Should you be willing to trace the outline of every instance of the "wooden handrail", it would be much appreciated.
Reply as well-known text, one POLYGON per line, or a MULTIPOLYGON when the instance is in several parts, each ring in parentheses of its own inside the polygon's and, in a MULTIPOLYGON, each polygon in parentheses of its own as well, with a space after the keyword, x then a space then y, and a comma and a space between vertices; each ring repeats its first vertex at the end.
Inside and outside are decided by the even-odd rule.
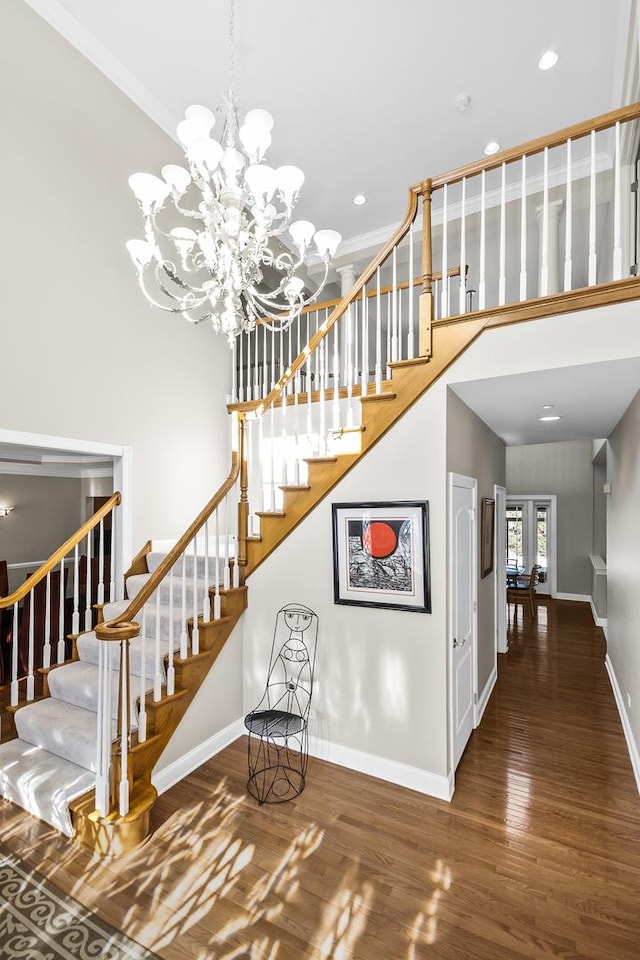
MULTIPOLYGON (((237 450, 233 450, 231 468, 227 478, 173 547, 167 554, 142 588, 136 595, 123 613, 101 626, 101 629, 114 627, 132 621, 140 610, 149 599, 191 542, 207 520, 233 487, 239 475, 241 462, 241 453, 237 450)), ((242 419, 242 414, 238 414, 239 426, 242 419)))
POLYGON ((101 507, 73 534, 32 574, 11 594, 0 599, 0 609, 5 609, 20 601, 64 559, 68 553, 88 535, 111 510, 121 502, 121 496, 119 492, 115 492, 105 504, 101 507))
POLYGON ((289 383, 333 327, 348 306, 376 272, 396 245, 404 238, 415 218, 418 207, 418 199, 422 190, 411 187, 409 191, 407 211, 403 221, 380 251, 356 281, 350 291, 341 298, 331 314, 311 338, 300 354, 291 364, 280 378, 267 396, 261 402, 256 411, 256 416, 260 416, 277 402, 283 389, 289 383))
MULTIPOLYGON (((551 148, 562 145, 569 139, 573 140, 586 136, 593 131, 599 132, 613 126, 618 122, 622 123, 640 118, 640 101, 598 116, 590 120, 567 127, 550 135, 534 139, 490 157, 469 164, 437 177, 431 178, 432 186, 434 190, 460 181, 465 178, 498 168, 504 163, 509 163, 521 159, 524 154, 528 157, 540 153, 546 148, 551 148)), ((410 189, 420 191, 425 181, 421 181, 410 189)))
MULTIPOLYGON (((340 303, 340 297, 317 304, 313 304, 304 308, 301 312, 303 314, 333 307, 340 303)), ((447 277, 450 278, 460 276, 461 270, 461 266, 454 266, 447 269, 447 277)), ((403 290, 409 288, 409 281, 401 281, 396 284, 396 290, 403 290)), ((393 291, 393 285, 388 285, 380 289, 380 295, 382 296, 393 291)), ((413 280, 413 286, 417 287, 422 285, 423 281, 422 277, 419 276, 413 280)), ((366 293, 367 299, 378 296, 378 290, 371 290, 366 293)), ((433 282, 442 280, 442 273, 433 273, 432 278, 433 282)))

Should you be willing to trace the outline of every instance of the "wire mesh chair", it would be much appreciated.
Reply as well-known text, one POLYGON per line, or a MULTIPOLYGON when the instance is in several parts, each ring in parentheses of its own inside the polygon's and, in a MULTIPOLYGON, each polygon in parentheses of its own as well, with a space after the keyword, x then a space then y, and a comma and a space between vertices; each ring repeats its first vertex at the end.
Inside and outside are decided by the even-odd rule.
POLYGON ((299 795, 305 786, 308 757, 308 723, 312 693, 318 625, 318 617, 312 610, 298 603, 291 603, 280 609, 276 617, 266 688, 261 701, 244 719, 248 734, 248 793, 261 804, 287 801, 299 795))

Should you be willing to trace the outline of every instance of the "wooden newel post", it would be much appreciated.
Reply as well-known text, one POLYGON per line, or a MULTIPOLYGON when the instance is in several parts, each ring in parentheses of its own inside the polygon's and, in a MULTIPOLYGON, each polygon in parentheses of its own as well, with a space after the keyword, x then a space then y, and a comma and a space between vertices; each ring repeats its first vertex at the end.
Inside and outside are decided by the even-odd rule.
POLYGON ((244 569, 247 563, 247 547, 249 508, 248 493, 247 430, 246 415, 239 414, 238 430, 239 428, 238 453, 240 460, 240 498, 238 506, 238 552, 237 561, 239 568, 240 582, 244 582, 244 569))
POLYGON ((433 311, 432 274, 433 269, 432 258, 432 232, 431 213, 432 179, 426 179, 421 185, 421 193, 423 201, 423 231, 422 254, 422 287, 419 302, 419 355, 423 357, 430 357, 432 353, 432 339, 431 335, 433 311))

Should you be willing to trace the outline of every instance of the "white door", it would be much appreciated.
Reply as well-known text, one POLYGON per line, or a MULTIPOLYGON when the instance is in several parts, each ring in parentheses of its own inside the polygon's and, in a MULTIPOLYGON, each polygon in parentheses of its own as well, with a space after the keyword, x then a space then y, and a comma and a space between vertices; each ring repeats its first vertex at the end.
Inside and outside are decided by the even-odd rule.
POLYGON ((495 555, 494 568, 495 572, 495 612, 496 634, 496 653, 506 653, 508 649, 506 622, 506 580, 503 574, 502 565, 507 554, 506 543, 506 490, 503 486, 494 485, 494 497, 496 501, 495 555))
POLYGON ((539 497, 530 495, 508 494, 506 502, 506 518, 507 534, 506 557, 507 567, 513 569, 514 565, 528 573, 534 563, 540 566, 539 580, 536 589, 537 593, 555 595, 556 591, 556 565, 555 526, 556 496, 539 497))
POLYGON ((457 767, 474 726, 474 696, 476 688, 475 670, 477 550, 476 511, 477 483, 475 479, 451 473, 450 500, 450 571, 451 577, 450 612, 452 735, 453 769, 457 767))

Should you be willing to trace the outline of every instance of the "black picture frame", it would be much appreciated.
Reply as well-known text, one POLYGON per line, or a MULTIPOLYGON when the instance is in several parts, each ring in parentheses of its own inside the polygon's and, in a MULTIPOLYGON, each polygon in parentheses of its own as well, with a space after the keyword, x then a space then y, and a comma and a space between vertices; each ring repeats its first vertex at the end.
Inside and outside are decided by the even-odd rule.
POLYGON ((496 500, 485 496, 482 500, 481 515, 481 579, 493 572, 494 566, 495 538, 495 512, 496 500))
POLYGON ((342 604, 426 613, 431 613, 430 569, 429 560, 429 522, 427 501, 383 501, 385 502, 332 503, 334 599, 335 604, 342 604))

